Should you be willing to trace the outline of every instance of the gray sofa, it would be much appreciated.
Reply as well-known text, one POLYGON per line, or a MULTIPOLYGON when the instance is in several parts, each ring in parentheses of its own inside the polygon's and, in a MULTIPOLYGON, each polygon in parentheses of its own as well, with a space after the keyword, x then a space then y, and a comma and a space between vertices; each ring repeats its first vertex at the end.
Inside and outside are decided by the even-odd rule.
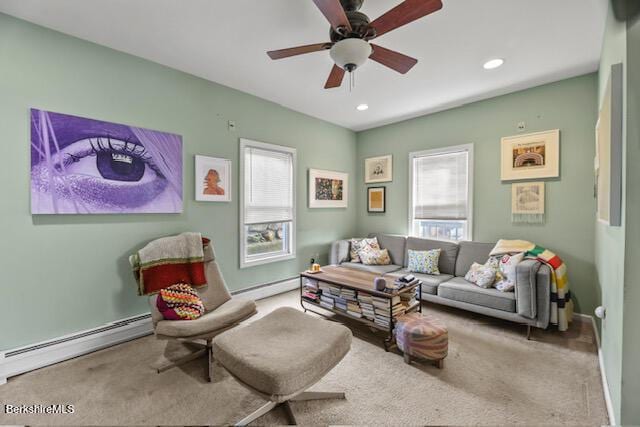
POLYGON ((350 262, 350 240, 342 240, 334 242, 331 247, 330 260, 331 264, 372 272, 394 279, 399 276, 407 274, 408 250, 420 250, 441 249, 439 264, 440 275, 431 275, 411 273, 423 281, 422 292, 422 299, 427 301, 445 305, 527 325, 528 334, 531 327, 546 329, 549 323, 550 313, 550 271, 549 267, 535 260, 525 260, 518 264, 515 292, 502 292, 493 288, 487 289, 481 288, 465 280, 464 276, 474 262, 485 264, 494 245, 490 243, 466 242, 456 243, 386 234, 370 234, 377 238, 381 248, 388 249, 392 265, 372 266, 350 262))

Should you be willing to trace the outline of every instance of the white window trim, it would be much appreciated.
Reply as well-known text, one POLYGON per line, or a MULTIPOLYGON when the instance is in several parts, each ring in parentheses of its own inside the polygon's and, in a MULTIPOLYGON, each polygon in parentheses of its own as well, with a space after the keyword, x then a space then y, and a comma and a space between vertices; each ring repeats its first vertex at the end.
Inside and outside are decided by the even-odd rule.
POLYGON ((455 153, 464 151, 468 152, 468 192, 469 196, 468 205, 467 232, 469 240, 473 240, 473 210, 474 188, 474 143, 466 144, 412 152, 409 153, 409 187, 408 222, 407 235, 413 236, 413 179, 414 171, 413 160, 418 157, 434 155, 455 153))
POLYGON ((240 243, 240 269, 275 262, 287 260, 296 258, 296 206, 297 174, 297 156, 295 148, 240 138, 240 165, 239 170, 240 178, 239 203, 240 211, 239 215, 240 243), (293 190, 292 195, 293 211, 290 234, 290 253, 263 257, 252 260, 245 259, 246 247, 246 239, 244 223, 245 207, 244 199, 245 187, 244 179, 245 163, 245 149, 250 147, 282 152, 292 154, 293 160, 292 182, 293 190))

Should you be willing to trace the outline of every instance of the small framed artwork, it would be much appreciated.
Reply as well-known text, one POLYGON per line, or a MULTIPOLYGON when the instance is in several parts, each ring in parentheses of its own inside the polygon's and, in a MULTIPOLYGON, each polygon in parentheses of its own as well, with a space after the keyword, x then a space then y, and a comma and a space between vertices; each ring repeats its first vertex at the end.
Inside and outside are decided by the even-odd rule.
POLYGON ((197 201, 220 202, 229 202, 233 199, 231 197, 232 185, 232 164, 231 160, 197 155, 195 157, 195 192, 197 201))
POLYGON ((393 175, 392 155, 387 155, 385 156, 369 158, 365 159, 365 183, 375 183, 388 182, 392 181, 393 175))
POLYGON ((367 190, 367 209, 369 213, 384 213, 386 209, 386 187, 368 187, 367 190))
POLYGON ((348 208, 348 174, 340 172, 313 169, 309 169, 309 208, 348 208))
POLYGON ((528 182, 526 183, 516 183, 512 184, 512 223, 530 223, 532 224, 544 222, 545 204, 545 182, 528 182))
POLYGON ((551 130, 543 132, 506 137, 501 139, 501 181, 559 177, 559 156, 560 130, 551 130))

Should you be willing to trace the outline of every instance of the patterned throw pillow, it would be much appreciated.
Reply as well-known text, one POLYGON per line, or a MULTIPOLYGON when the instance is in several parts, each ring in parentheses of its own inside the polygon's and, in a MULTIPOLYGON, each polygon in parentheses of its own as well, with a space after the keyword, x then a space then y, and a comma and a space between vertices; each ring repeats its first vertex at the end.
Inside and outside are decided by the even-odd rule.
POLYGON ((470 269, 465 276, 465 280, 475 284, 482 288, 491 288, 495 280, 496 272, 495 270, 488 266, 477 263, 473 263, 470 269))
POLYGON ((502 279, 494 284, 495 288, 503 292, 510 292, 514 291, 516 280, 516 270, 517 264, 521 262, 524 257, 524 253, 521 253, 513 255, 505 255, 501 258, 499 267, 502 279))
POLYGON ((422 251, 408 250, 408 271, 413 272, 435 275, 440 275, 438 265, 441 249, 432 249, 434 250, 422 251))
POLYGON ((387 249, 374 249, 368 248, 359 252, 359 257, 362 263, 366 265, 387 265, 391 264, 391 260, 387 249))
POLYGON ((350 243, 350 254, 351 262, 358 263, 362 262, 361 261, 359 256, 359 252, 366 249, 380 249, 376 236, 372 238, 358 239, 351 239, 350 243))
POLYGON ((502 280, 503 276, 501 272, 500 271, 500 260, 501 260, 503 256, 502 255, 498 255, 496 256, 492 256, 488 259, 484 265, 485 266, 491 268, 495 273, 495 275, 494 284, 502 280))
POLYGON ((183 283, 179 283, 160 290, 156 302, 156 306, 166 320, 193 320, 198 318, 204 314, 204 306, 196 291, 189 284, 183 283))

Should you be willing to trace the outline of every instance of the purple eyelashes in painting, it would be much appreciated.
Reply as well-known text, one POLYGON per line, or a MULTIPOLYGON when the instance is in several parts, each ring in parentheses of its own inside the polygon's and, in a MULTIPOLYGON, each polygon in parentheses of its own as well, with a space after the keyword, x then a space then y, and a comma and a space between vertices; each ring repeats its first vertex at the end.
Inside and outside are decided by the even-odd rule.
POLYGON ((178 213, 182 211, 182 138, 177 135, 33 109, 31 113, 31 174, 32 214, 148 213, 178 213))

